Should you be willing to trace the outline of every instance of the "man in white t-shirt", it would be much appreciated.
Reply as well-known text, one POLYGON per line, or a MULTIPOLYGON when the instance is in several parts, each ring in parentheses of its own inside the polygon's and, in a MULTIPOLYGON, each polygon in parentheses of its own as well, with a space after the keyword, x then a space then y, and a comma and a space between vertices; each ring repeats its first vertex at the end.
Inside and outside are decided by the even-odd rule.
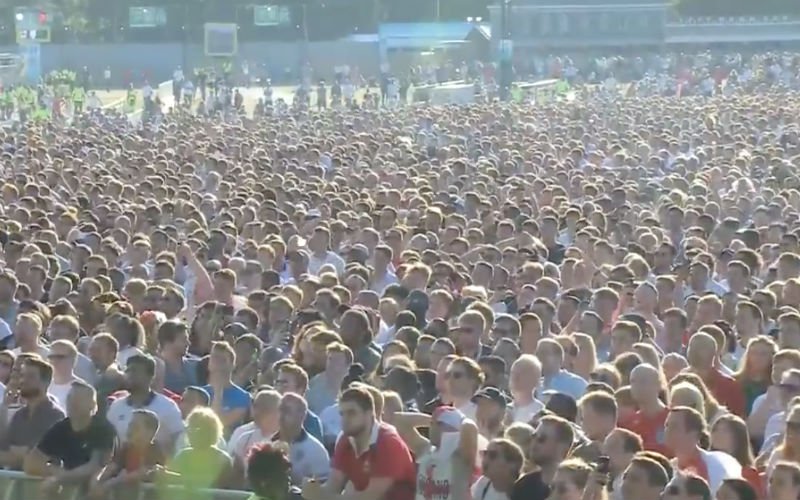
POLYGON ((316 478, 323 481, 330 475, 330 458, 327 451, 320 441, 309 434, 303 427, 308 411, 307 403, 303 397, 295 393, 285 393, 279 406, 280 424, 278 433, 272 436, 272 440, 286 442, 289 446, 289 454, 292 465, 291 477, 294 484, 299 486, 305 478, 316 478))
POLYGON ((345 262, 339 255, 329 250, 330 246, 330 233, 328 229, 323 227, 319 227, 314 230, 313 236, 308 240, 308 247, 311 253, 308 266, 308 273, 315 275, 319 275, 321 268, 327 264, 331 265, 335 268, 338 275, 343 276, 345 268, 345 262))
POLYGON ((138 354, 129 358, 125 372, 126 379, 129 392, 128 396, 117 399, 109 406, 106 416, 108 420, 114 427, 120 440, 124 441, 127 437, 127 429, 130 424, 134 411, 138 409, 148 409, 157 415, 160 425, 155 439, 165 449, 172 450, 177 439, 184 429, 184 425, 180 410, 175 402, 163 395, 152 391, 151 386, 155 376, 156 366, 155 360, 150 355, 138 354))
POLYGON ((76 363, 78 351, 74 344, 67 340, 57 340, 51 344, 48 356, 49 360, 53 367, 53 377, 48 389, 48 394, 56 399, 56 400, 63 410, 67 408, 67 397, 72 387, 73 382, 82 380, 75 375, 74 370, 76 363))
POLYGON ((541 364, 535 356, 530 354, 523 354, 513 363, 510 370, 509 387, 513 400, 511 411, 514 422, 530 423, 533 417, 544 408, 544 404, 533 396, 540 383, 541 375, 541 364))
POLYGON ((269 439, 279 430, 279 416, 278 409, 281 399, 281 394, 274 390, 262 390, 257 393, 253 399, 251 411, 253 416, 253 420, 238 427, 232 434, 227 446, 227 451, 234 460, 235 467, 244 469, 248 452, 252 446, 269 439))

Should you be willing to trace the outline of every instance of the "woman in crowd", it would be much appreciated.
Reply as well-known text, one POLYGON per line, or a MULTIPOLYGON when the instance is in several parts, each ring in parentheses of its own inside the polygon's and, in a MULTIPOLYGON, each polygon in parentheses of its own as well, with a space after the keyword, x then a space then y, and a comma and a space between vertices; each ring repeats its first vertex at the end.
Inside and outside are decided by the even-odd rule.
POLYGON ((187 499, 192 498, 192 494, 201 489, 226 487, 232 468, 232 458, 225 452, 216 446, 223 434, 223 425, 216 413, 209 407, 198 407, 191 412, 186 420, 187 436, 189 447, 182 450, 167 464, 167 468, 163 471, 162 480, 168 484, 177 484, 183 487, 187 499))
POLYGON ((750 484, 754 491, 761 492, 763 488, 758 470, 754 466, 754 459, 749 435, 746 424, 740 417, 732 414, 727 414, 718 418, 711 426, 711 449, 725 452, 737 459, 742 467, 742 477, 750 484))
POLYGON ((750 414, 755 400, 767 390, 771 383, 773 358, 777 350, 777 346, 771 338, 764 336, 759 336, 751 339, 747 345, 741 364, 741 368, 735 374, 735 378, 740 384, 744 392, 746 400, 746 415, 750 414))

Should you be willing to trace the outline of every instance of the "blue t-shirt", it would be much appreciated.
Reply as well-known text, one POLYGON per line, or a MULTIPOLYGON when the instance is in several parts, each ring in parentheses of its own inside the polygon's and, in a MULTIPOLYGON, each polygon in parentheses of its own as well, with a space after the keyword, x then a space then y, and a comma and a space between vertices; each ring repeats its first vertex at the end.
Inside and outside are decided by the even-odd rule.
POLYGON ((322 442, 322 427, 321 422, 318 416, 312 412, 313 411, 308 410, 304 421, 303 426, 306 432, 321 442, 322 442))
MULTIPOLYGON (((222 400, 223 405, 222 410, 227 413, 227 412, 238 409, 244 409, 248 412, 251 404, 251 397, 249 393, 235 384, 232 384, 224 389, 222 400)), ((207 391, 212 401, 214 397, 214 391, 211 385, 207 385, 202 388, 207 391)))

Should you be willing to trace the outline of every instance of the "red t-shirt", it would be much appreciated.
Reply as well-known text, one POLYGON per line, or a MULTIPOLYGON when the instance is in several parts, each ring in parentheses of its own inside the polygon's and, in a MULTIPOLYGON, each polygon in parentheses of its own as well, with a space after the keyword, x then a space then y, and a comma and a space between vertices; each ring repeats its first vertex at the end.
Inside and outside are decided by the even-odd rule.
POLYGON ((684 472, 691 472, 704 479, 708 482, 709 480, 709 475, 707 466, 702 456, 698 450, 687 460, 681 461, 679 458, 677 465, 677 469, 684 472))
POLYGON ((641 436, 645 450, 658 452, 671 459, 674 455, 672 452, 665 444, 665 421, 669 412, 669 408, 664 408, 663 410, 652 416, 645 415, 641 410, 637 412, 626 421, 620 422, 620 426, 629 430, 641 436))
POLYGON ((393 479, 393 484, 385 495, 384 500, 413 500, 415 495, 416 469, 412 456, 407 446, 393 427, 377 422, 377 432, 373 431, 373 441, 368 449, 358 457, 349 438, 343 436, 339 438, 336 444, 332 461, 331 467, 341 472, 352 483, 356 491, 362 491, 366 489, 371 477, 388 478, 393 479))
POLYGON ((745 411, 746 403, 744 391, 740 383, 733 378, 726 375, 715 369, 706 382, 708 388, 720 404, 724 405, 729 411, 742 418, 746 417, 745 411))
POLYGON ((750 466, 751 467, 742 467, 741 475, 743 479, 744 479, 753 487, 759 498, 764 498, 766 494, 762 481, 761 477, 759 473, 754 467, 750 466))

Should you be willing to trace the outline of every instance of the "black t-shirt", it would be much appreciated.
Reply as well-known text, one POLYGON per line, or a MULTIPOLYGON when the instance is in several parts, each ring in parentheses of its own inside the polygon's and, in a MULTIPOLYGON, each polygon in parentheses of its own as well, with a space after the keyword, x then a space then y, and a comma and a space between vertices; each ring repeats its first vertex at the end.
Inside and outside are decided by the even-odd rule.
POLYGON ((116 433, 114 428, 105 418, 95 415, 92 419, 89 426, 81 431, 76 432, 71 426, 69 417, 54 424, 45 434, 37 446, 39 450, 53 460, 61 462, 66 469, 74 469, 89 462, 93 452, 113 452, 116 444, 116 433))
POLYGON ((513 486, 510 496, 510 500, 546 500, 550 494, 550 487, 543 481, 541 472, 537 471, 523 475, 513 486))

